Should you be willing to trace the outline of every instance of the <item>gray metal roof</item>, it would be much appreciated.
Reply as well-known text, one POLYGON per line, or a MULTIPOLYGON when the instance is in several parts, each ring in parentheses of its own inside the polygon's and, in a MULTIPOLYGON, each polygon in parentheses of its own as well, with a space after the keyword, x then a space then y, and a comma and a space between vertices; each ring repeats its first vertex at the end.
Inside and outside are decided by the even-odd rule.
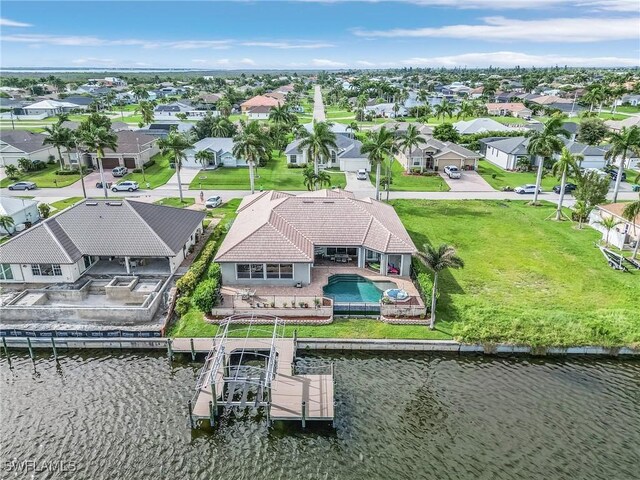
POLYGON ((0 141, 4 142, 26 153, 30 153, 47 148, 43 143, 46 136, 42 134, 23 130, 4 130, 0 132, 0 141))
POLYGON ((56 263, 65 264, 74 263, 84 255, 104 256, 159 257, 171 257, 178 253, 205 216, 204 212, 181 209, 126 200, 122 201, 90 200, 73 206, 25 231, 0 246, 0 258, 3 263, 56 263))

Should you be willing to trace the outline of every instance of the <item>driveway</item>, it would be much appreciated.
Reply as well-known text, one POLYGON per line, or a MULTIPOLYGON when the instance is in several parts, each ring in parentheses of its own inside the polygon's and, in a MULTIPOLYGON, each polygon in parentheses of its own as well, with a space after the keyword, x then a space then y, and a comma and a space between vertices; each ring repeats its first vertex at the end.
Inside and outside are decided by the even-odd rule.
POLYGON ((461 179, 450 179, 445 173, 440 173, 440 175, 445 181, 450 188, 452 192, 489 192, 496 191, 475 171, 463 171, 461 179))
POLYGON ((314 94, 314 105, 313 118, 315 122, 324 122, 326 119, 324 106, 322 96, 321 87, 316 84, 314 94))
POLYGON ((370 180, 358 180, 356 172, 344 172, 346 179, 346 185, 345 190, 353 192, 356 198, 375 197, 375 188, 372 184, 370 180))

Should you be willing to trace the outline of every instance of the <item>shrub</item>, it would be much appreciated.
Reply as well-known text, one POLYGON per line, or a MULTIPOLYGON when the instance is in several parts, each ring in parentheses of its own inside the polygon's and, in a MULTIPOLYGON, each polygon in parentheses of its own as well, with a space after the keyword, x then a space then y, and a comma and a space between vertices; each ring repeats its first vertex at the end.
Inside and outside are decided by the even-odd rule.
POLYGON ((136 168, 132 170, 132 173, 138 173, 136 174, 142 173, 142 169, 140 168, 136 168))
POLYGON ((190 295, 196 288, 200 279, 207 269, 216 251, 223 226, 220 223, 212 233, 205 246, 202 250, 197 260, 193 262, 187 273, 180 278, 176 283, 176 286, 179 292, 183 295, 190 295))
POLYGON ((69 170, 58 170, 54 173, 57 175, 62 176, 79 175, 79 170, 77 169, 73 169, 69 170))
POLYGON ((297 164, 288 163, 287 166, 287 168, 293 169, 297 169, 306 168, 308 164, 304 163, 295 163, 297 164))
POLYGON ((199 283, 194 292, 192 299, 193 305, 201 311, 207 314, 216 305, 219 283, 213 279, 208 279, 199 283))
POLYGON ((44 162, 37 160, 36 160, 32 162, 31 169, 34 171, 42 170, 46 169, 46 165, 44 162))
POLYGON ((150 159, 150 160, 144 163, 144 167, 147 168, 155 164, 155 160, 154 159, 150 159))
POLYGON ((416 278, 418 286, 418 290, 420 291, 423 301, 429 310, 431 306, 431 298, 433 286, 433 282, 430 276, 427 272, 421 272, 417 274, 416 278))
POLYGON ((221 273, 220 266, 219 264, 214 262, 210 264, 208 269, 207 272, 207 278, 211 279, 215 279, 216 281, 220 281, 221 277, 221 273))
POLYGON ((180 316, 182 316, 187 313, 191 305, 191 298, 187 296, 183 296, 178 298, 175 305, 175 309, 176 313, 180 316))
POLYGON ((44 219, 48 218, 50 214, 51 208, 48 204, 44 203, 40 203, 37 208, 41 217, 44 219))

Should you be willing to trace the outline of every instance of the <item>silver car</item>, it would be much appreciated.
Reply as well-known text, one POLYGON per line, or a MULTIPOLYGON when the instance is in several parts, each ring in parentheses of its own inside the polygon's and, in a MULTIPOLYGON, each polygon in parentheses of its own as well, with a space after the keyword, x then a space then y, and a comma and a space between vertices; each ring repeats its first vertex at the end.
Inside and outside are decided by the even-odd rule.
POLYGON ((22 182, 17 182, 8 186, 9 191, 10 190, 32 190, 37 188, 37 185, 33 182, 28 182, 24 181, 22 182))
POLYGON ((112 186, 111 189, 113 192, 122 191, 127 191, 132 192, 139 189, 139 186, 137 182, 133 181, 122 181, 112 186))
POLYGON ((221 197, 216 195, 217 196, 212 196, 206 199, 205 206, 207 208, 215 208, 221 205, 222 203, 221 197))

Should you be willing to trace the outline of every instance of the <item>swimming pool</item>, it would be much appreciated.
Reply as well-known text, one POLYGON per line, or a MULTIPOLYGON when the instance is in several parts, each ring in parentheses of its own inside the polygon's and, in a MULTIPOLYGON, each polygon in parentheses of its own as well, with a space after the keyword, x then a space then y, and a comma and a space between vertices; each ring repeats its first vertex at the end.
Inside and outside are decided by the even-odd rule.
POLYGON ((374 282, 356 274, 337 274, 329 277, 328 282, 323 288, 324 295, 331 298, 338 303, 378 303, 382 296, 383 291, 390 288, 397 288, 396 284, 392 282, 374 282))

